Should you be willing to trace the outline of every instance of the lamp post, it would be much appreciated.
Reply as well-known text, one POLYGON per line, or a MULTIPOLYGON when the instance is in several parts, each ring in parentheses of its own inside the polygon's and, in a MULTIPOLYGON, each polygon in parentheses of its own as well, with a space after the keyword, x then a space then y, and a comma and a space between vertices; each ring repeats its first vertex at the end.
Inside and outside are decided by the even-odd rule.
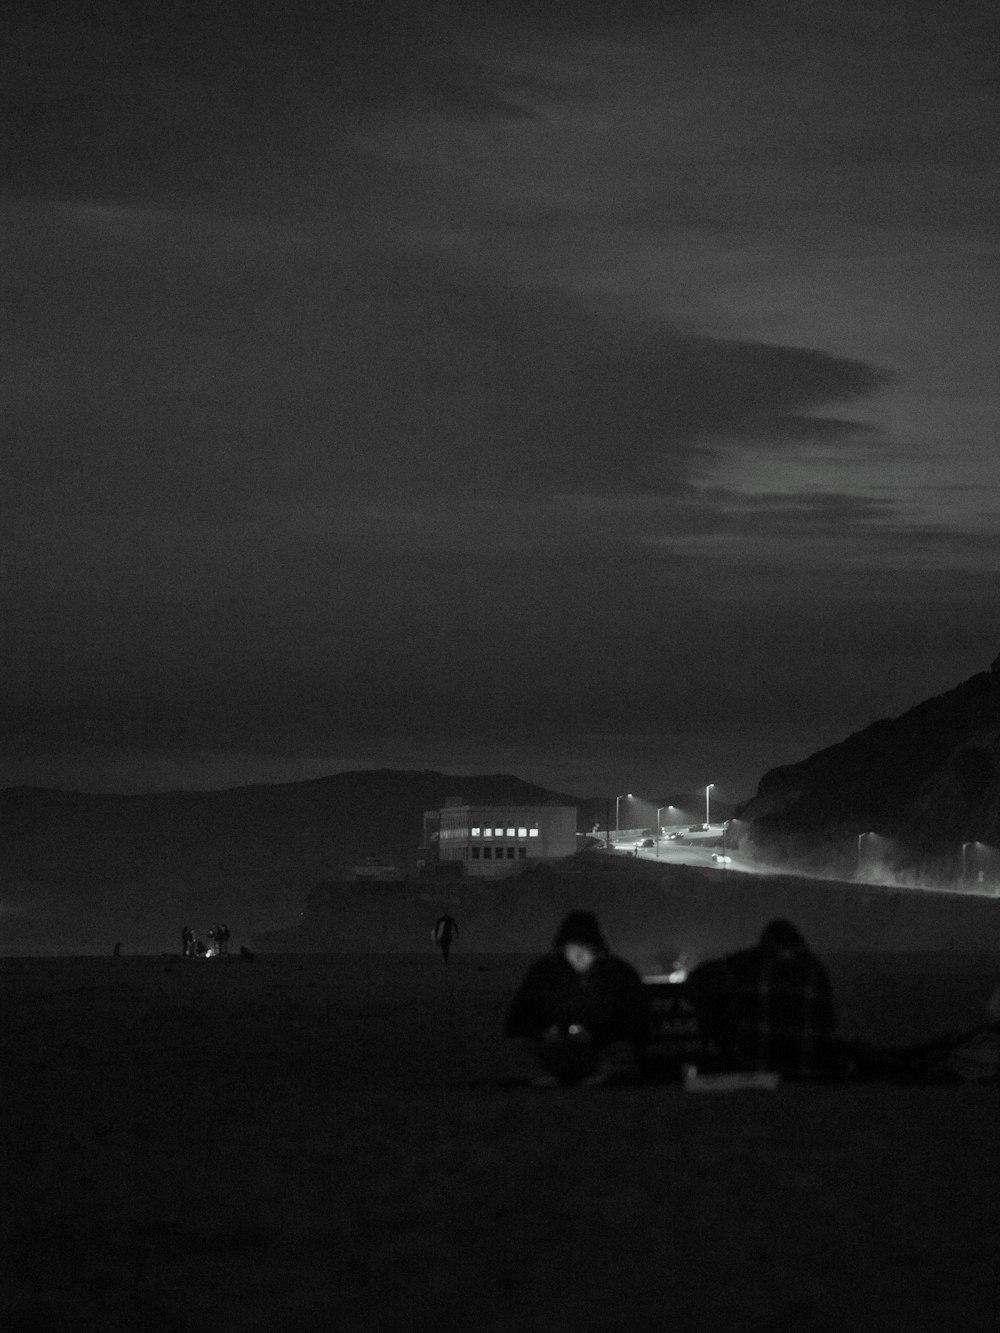
POLYGON ((662 833, 662 827, 660 824, 660 816, 663 811, 676 811, 678 808, 671 803, 658 807, 657 814, 657 827, 658 835, 662 833))
POLYGON ((868 832, 859 833, 857 840, 857 865, 856 874, 860 876, 862 856, 862 852, 863 840, 868 836, 868 832))
POLYGON ((623 796, 616 796, 615 819, 615 828, 616 842, 619 834, 619 804, 621 799, 632 799, 632 793, 628 793, 623 796))
POLYGON ((714 783, 708 783, 705 789, 706 811, 705 821, 706 826, 710 825, 710 790, 714 787, 714 783))

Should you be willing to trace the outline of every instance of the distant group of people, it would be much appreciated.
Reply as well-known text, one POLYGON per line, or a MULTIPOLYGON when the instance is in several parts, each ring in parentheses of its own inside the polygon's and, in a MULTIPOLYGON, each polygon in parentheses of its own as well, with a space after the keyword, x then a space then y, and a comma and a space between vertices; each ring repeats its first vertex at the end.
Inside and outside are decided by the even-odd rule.
POLYGON ((207 947, 190 926, 184 926, 181 933, 182 957, 197 957, 225 955, 229 952, 230 931, 228 925, 222 924, 211 928, 208 933, 211 944, 207 947))
MULTIPOLYGON (((691 1014, 682 1057, 680 1044, 674 1072, 696 1051, 698 1070, 709 1073, 753 1074, 767 1071, 788 1079, 888 1078, 899 1082, 1000 1079, 1000 988, 990 998, 986 1024, 966 1033, 947 1034, 923 1046, 891 1049, 838 1038, 829 976, 794 924, 781 918, 766 925, 756 946, 700 964, 679 986, 671 986, 673 1004, 691 1014)), ((504 1024, 507 1081, 540 1087, 598 1086, 636 1081, 648 1072, 650 1021, 647 988, 633 966, 611 953, 594 913, 576 910, 565 917, 546 956, 532 964, 511 1001, 504 1024)))

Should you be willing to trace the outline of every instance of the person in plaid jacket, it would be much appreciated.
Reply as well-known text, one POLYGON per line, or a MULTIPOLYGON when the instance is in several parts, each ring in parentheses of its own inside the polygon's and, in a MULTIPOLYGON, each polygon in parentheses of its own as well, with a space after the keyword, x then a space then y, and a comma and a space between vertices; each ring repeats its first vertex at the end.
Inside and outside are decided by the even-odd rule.
POLYGON ((812 954, 799 931, 790 921, 778 919, 765 926, 757 946, 701 965, 688 976, 687 987, 703 1029, 703 1034, 719 1068, 738 1071, 776 1071, 789 1078, 809 1078, 827 1073, 834 1044, 835 1016, 829 979, 823 964, 812 954))

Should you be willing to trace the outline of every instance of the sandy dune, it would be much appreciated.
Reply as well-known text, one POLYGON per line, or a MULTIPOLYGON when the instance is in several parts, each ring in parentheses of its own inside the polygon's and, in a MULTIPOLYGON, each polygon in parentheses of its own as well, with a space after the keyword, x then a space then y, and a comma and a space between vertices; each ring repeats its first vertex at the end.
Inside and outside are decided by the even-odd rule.
MULTIPOLYGON (((1 964, 3 1026, 4 1247, 12 1262, 0 1290, 0 1323, 6 1330, 121 1331, 485 1330, 496 1333, 572 1330, 877 1330, 994 1331, 1000 1306, 1000 1089, 993 1087, 796 1086, 776 1091, 695 1096, 669 1085, 547 1094, 499 1087, 496 1037, 503 1009, 526 958, 458 953, 447 968, 429 949, 425 955, 316 956, 194 961, 166 958, 6 959, 1 964)), ((908 1040, 976 1021, 997 975, 991 960, 951 957, 830 960, 845 1030, 908 1040)))

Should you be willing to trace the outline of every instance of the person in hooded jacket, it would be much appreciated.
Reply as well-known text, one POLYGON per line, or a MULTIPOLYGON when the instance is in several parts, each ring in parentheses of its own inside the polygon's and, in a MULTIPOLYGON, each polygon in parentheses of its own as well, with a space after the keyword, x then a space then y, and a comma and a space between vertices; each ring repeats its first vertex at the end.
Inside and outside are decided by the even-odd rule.
POLYGON ((595 1086, 633 1081, 640 1069, 647 1025, 646 1001, 641 977, 631 965, 611 953, 594 914, 576 910, 567 915, 555 935, 551 952, 531 965, 510 1004, 503 1028, 507 1052, 508 1080, 545 1088, 573 1084, 595 1086))
POLYGON ((834 1046, 835 1017, 829 977, 822 963, 812 954, 797 927, 781 918, 766 925, 756 946, 701 965, 689 974, 686 985, 708 1045, 714 1049, 719 1068, 740 1071, 775 1071, 790 1079, 824 1076, 830 1072, 834 1046))

